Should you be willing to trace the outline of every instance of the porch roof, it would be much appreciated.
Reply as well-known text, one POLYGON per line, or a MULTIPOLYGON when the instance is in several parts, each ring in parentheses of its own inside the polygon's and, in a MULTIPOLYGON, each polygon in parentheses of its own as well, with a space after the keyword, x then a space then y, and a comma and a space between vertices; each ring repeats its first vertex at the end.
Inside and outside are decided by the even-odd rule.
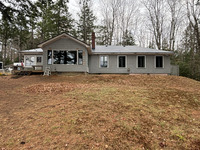
POLYGON ((33 54, 43 54, 43 50, 40 48, 35 48, 37 49, 33 49, 20 51, 20 53, 25 54, 30 54, 28 55, 33 54))

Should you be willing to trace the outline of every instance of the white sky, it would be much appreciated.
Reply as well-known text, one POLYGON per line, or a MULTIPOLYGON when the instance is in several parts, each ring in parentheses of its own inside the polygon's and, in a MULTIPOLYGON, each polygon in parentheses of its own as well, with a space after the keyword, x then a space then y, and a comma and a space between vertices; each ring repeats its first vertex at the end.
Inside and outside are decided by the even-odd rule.
MULTIPOLYGON (((69 7, 69 11, 72 15, 73 18, 78 19, 77 14, 79 11, 80 13, 80 9, 79 4, 80 0, 69 0, 68 7, 69 7)), ((101 17, 100 13, 100 9, 99 5, 100 1, 98 0, 92 0, 93 6, 93 12, 95 16, 99 19, 100 15, 101 17)), ((33 0, 31 1, 35 2, 38 0, 33 0)), ((57 0, 53 0, 55 1, 57 0)))
MULTIPOLYGON (((69 0, 68 6, 69 8, 69 12, 73 15, 71 16, 77 20, 78 18, 77 13, 80 12, 80 8, 79 3, 80 0, 69 0)), ((100 21, 101 13, 100 15, 101 10, 99 6, 100 1, 98 0, 92 0, 93 5, 92 9, 94 14, 98 19, 96 19, 100 21)))

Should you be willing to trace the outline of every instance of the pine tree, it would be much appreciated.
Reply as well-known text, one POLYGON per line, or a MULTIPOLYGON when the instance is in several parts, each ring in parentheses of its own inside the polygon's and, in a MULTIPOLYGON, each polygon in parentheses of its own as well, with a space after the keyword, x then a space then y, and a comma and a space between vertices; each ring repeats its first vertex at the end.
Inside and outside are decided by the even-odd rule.
POLYGON ((29 10, 30 7, 33 7, 33 3, 29 0, 11 0, 13 1, 7 0, 2 1, 4 2, 0 1, 0 12, 2 15, 2 19, 6 20, 10 22, 12 22, 13 18, 13 14, 16 13, 21 13, 26 11, 29 10))
POLYGON ((6 61, 8 58, 8 54, 7 56, 8 49, 7 51, 8 47, 8 44, 9 40, 12 36, 13 30, 11 29, 13 29, 12 25, 8 20, 2 19, 0 23, 1 30, 0 31, 1 31, 0 36, 2 37, 0 37, 2 44, 2 59, 5 65, 6 65, 6 61))
POLYGON ((182 45, 181 50, 182 48, 182 53, 179 53, 178 58, 177 64, 179 65, 180 69, 180 75, 188 77, 195 79, 200 80, 200 57, 198 52, 198 48, 197 39, 195 35, 195 31, 191 24, 185 29, 184 35, 182 39, 182 45))
POLYGON ((97 45, 108 45, 109 41, 109 35, 108 30, 106 26, 100 26, 100 25, 96 27, 96 41, 97 45))
POLYGON ((68 10, 68 5, 67 7, 68 0, 58 0, 54 5, 54 15, 54 19, 56 26, 56 34, 59 35, 59 34, 64 33, 70 34, 74 36, 75 36, 75 32, 76 33, 73 27, 74 25, 73 26, 74 22, 74 19, 72 19, 71 15, 68 10))
POLYGON ((28 43, 29 43, 28 48, 29 49, 37 47, 37 43, 39 43, 35 37, 34 34, 35 36, 35 31, 37 27, 37 22, 39 13, 37 8, 35 4, 34 3, 33 7, 30 8, 28 15, 28 21, 30 36, 28 43))
MULTIPOLYGON (((28 21, 26 17, 27 17, 24 12, 23 14, 21 13, 16 17, 15 21, 14 21, 16 26, 15 26, 13 34, 15 35, 15 38, 13 38, 14 41, 17 46, 18 51, 20 52, 21 50, 29 48, 29 43, 27 41, 31 38, 30 35, 28 24, 28 21)), ((21 59, 21 57, 19 54, 19 58, 21 59)))
POLYGON ((0 9, 1 15, 2 13, 1 28, 1 40, 3 44, 3 55, 5 65, 6 63, 11 61, 14 60, 13 55, 13 49, 14 47, 18 49, 19 51, 24 48, 27 47, 28 43, 27 41, 29 38, 29 29, 27 20, 30 8, 32 8, 35 6, 28 0, 22 0, 20 1, 16 0, 10 1, 6 0, 3 2, 8 3, 10 4, 6 6, 4 3, 0 2, 0 4, 2 7, 0 9))
POLYGON ((54 4, 53 0, 43 0, 41 1, 37 1, 36 4, 37 7, 39 12, 39 17, 38 19, 42 21, 38 22, 37 27, 37 33, 40 40, 40 42, 42 42, 55 36, 55 31, 56 27, 54 19, 53 8, 53 2, 54 4))
POLYGON ((90 1, 91 0, 82 0, 81 5, 81 12, 82 13, 78 14, 79 18, 78 27, 78 32, 80 37, 84 42, 89 44, 90 42, 91 33, 94 31, 95 25, 94 27, 94 22, 96 18, 93 13, 93 12, 90 7, 89 5, 90 1))
POLYGON ((131 31, 126 30, 125 36, 123 37, 123 41, 122 45, 126 45, 131 46, 136 45, 135 42, 135 40, 131 32, 131 31))

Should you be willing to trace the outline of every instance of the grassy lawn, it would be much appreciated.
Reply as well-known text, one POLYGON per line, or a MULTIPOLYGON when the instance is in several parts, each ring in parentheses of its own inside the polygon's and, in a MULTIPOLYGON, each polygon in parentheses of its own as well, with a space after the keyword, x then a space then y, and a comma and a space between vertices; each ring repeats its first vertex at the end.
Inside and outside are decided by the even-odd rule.
POLYGON ((0 149, 70 149, 74 150, 79 149, 170 149, 200 149, 200 82, 195 81, 187 78, 170 76, 136 75, 138 76, 120 75, 55 75, 50 77, 36 76, 29 76, 18 78, 14 78, 11 76, 0 76, 0 149))

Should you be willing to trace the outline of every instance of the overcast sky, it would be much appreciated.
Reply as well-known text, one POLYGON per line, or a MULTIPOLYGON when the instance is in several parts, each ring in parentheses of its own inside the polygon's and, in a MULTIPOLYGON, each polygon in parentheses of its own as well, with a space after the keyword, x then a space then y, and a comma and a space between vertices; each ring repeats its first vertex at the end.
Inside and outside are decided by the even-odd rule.
MULTIPOLYGON (((68 6, 69 8, 69 12, 73 15, 71 16, 77 20, 78 19, 77 14, 79 11, 80 13, 80 8, 79 4, 80 0, 69 0, 68 6)), ((100 0, 92 0, 93 6, 93 12, 96 17, 100 20, 99 16, 100 17, 101 16, 100 13, 101 9, 100 11, 100 4, 99 6, 100 0)), ((38 0, 33 0, 31 1, 35 2, 38 0)), ((55 1, 57 0, 53 0, 55 1)))
MULTIPOLYGON (((77 14, 79 11, 80 13, 80 8, 79 4, 80 0, 69 0, 69 5, 68 3, 69 11, 72 15, 74 17, 72 18, 78 19, 77 14)), ((102 16, 100 15, 101 9, 99 3, 101 2, 98 0, 92 0, 93 4, 93 9, 92 7, 94 15, 99 19, 97 20, 101 20, 100 17, 102 16)))

